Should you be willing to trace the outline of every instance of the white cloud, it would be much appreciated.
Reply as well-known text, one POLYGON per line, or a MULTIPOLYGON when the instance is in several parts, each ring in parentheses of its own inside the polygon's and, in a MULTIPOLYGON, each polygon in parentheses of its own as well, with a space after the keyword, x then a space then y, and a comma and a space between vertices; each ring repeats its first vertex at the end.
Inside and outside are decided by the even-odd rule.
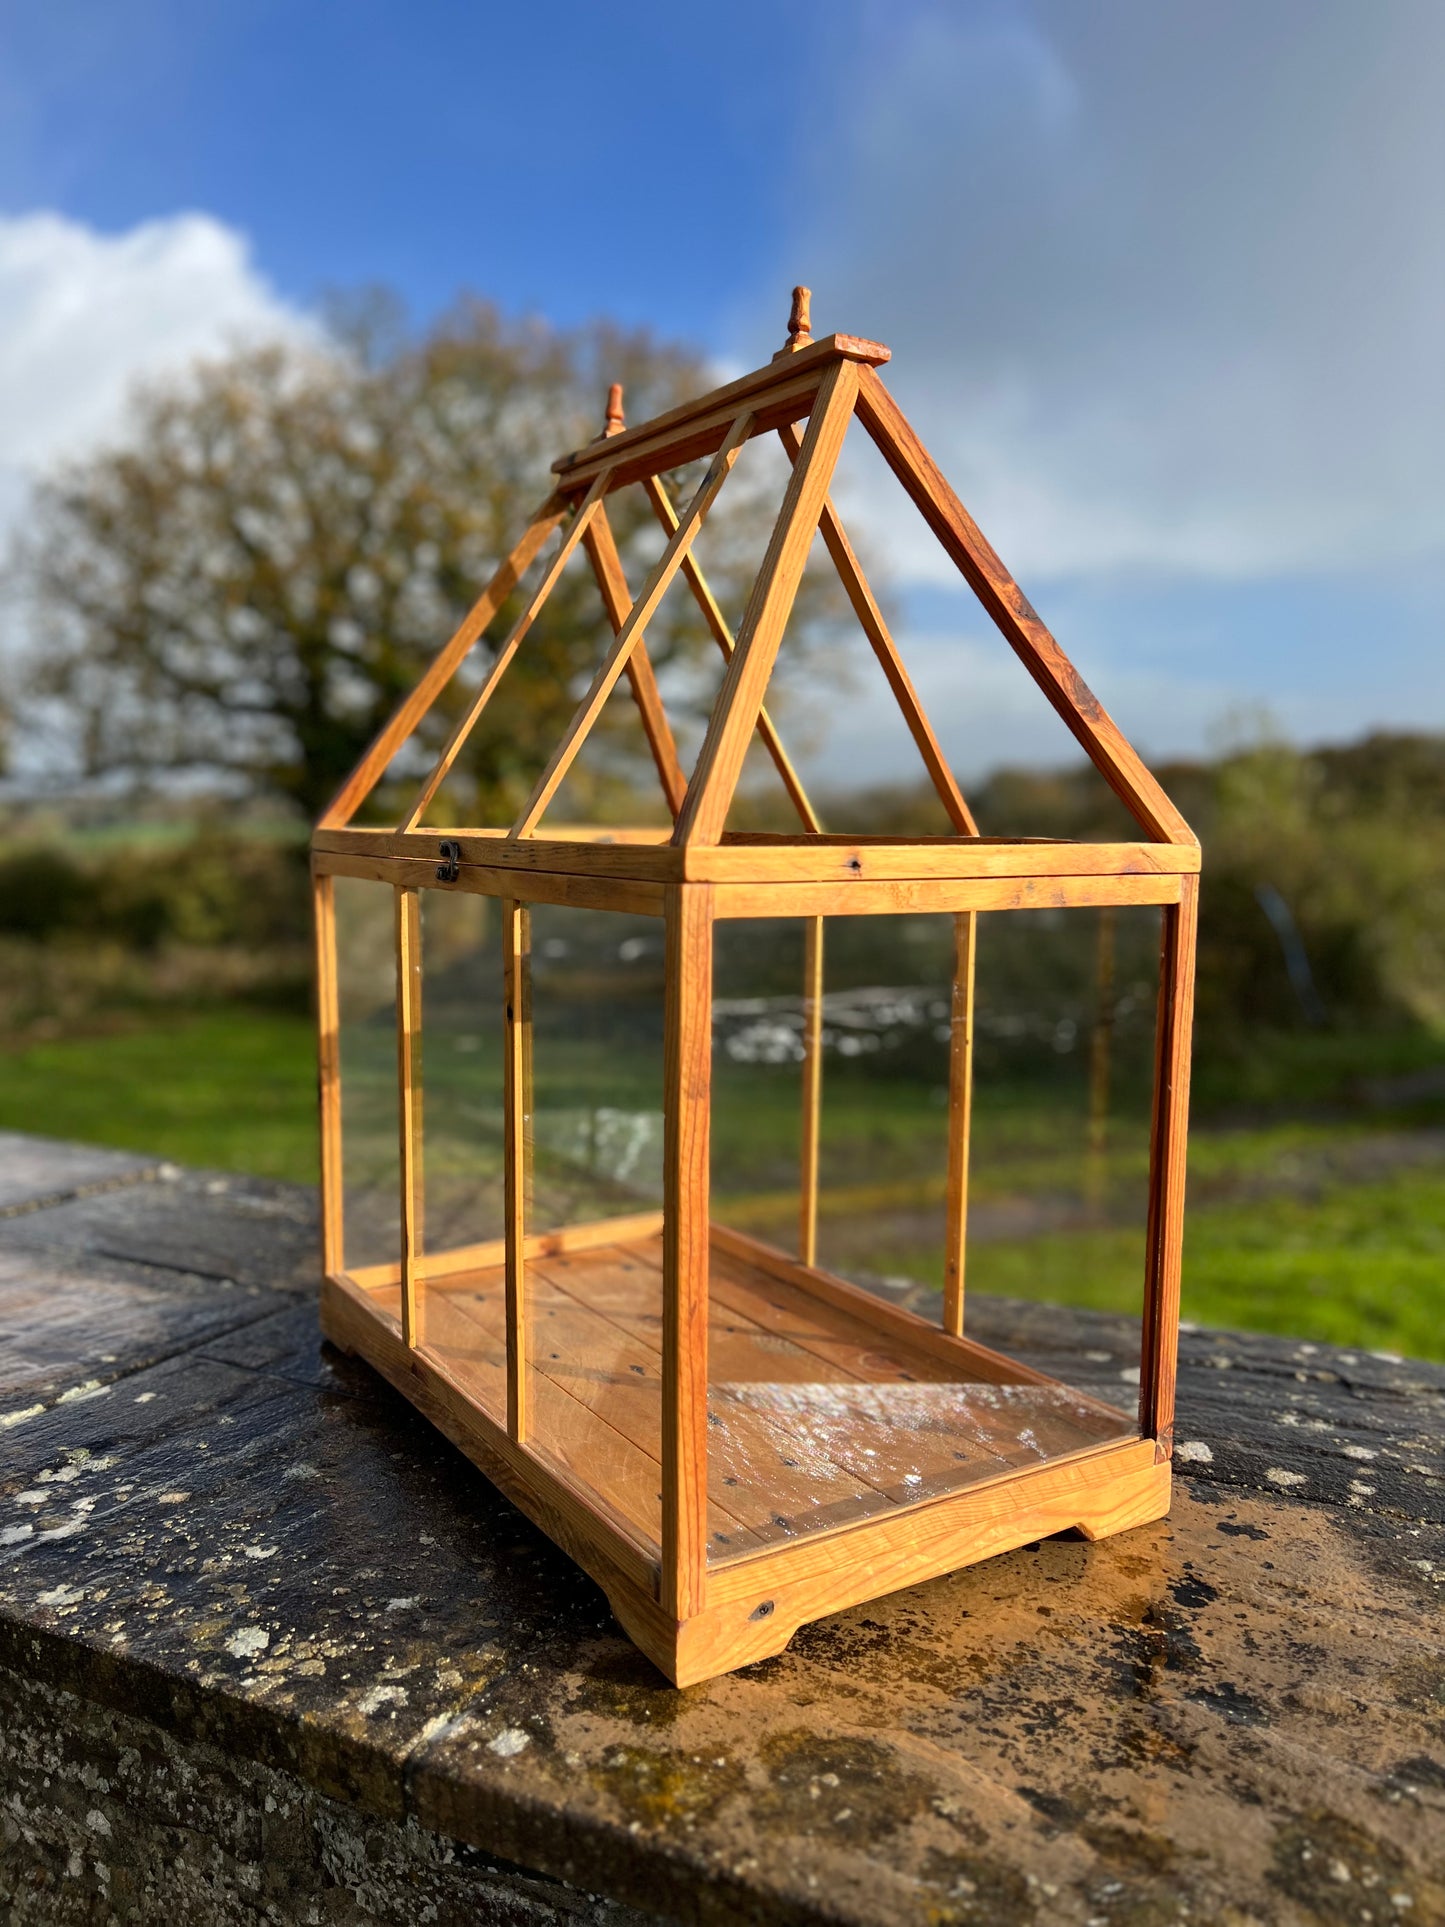
MULTIPOLYGON (((1430 0, 1367 9, 1350 0, 1220 0, 1204 9, 1128 0, 1083 9, 1073 0, 894 7, 871 14, 812 134, 818 174, 797 198, 805 209, 787 264, 815 284, 815 328, 878 334, 896 350, 887 378, 1005 560, 1023 579, 1142 570, 1222 578, 1399 565, 1438 548, 1445 521, 1445 368, 1436 333, 1445 298, 1445 232, 1431 198, 1445 167, 1437 78, 1445 59, 1445 10, 1430 0)), ((907 505, 868 489, 896 573, 941 581, 948 570, 907 505)))
POLYGON ((0 217, 0 417, 6 428, 0 463, 0 544, 23 507, 30 480, 50 463, 83 450, 118 429, 126 398, 136 380, 154 377, 245 340, 311 334, 307 322, 278 298, 255 268, 244 236, 212 217, 191 213, 153 220, 112 236, 52 212, 0 217))

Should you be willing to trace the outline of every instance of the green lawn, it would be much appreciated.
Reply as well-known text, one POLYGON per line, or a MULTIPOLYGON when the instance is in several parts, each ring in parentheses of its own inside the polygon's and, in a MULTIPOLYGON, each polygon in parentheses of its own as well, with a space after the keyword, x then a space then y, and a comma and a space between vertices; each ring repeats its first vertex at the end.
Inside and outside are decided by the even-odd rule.
POLYGON ((6 1057, 0 1080, 0 1127, 101 1143, 188 1163, 314 1183, 318 1175, 315 1030, 308 1019, 237 1008, 179 1018, 169 1026, 125 1031, 114 1035, 43 1043, 6 1057))
MULTIPOLYGON (((1233 1325, 1418 1356, 1445 1357, 1445 1164, 1417 1162, 1363 1182, 1329 1178, 1306 1196, 1290 1177, 1297 1160, 1347 1148, 1369 1134, 1363 1124, 1288 1122, 1197 1134, 1186 1246, 1184 1313, 1197 1323, 1233 1325), (1251 1195, 1230 1195, 1247 1178, 1251 1195)), ((311 1182, 316 1175, 314 1036, 306 1019, 234 1008, 110 1036, 48 1042, 7 1057, 0 1083, 0 1126, 146 1151, 181 1162, 311 1182)), ((1141 1234, 1102 1227, 980 1242, 970 1259, 973 1288, 1121 1310, 1138 1309, 1141 1234)), ((933 1093, 895 1083, 874 1100, 875 1155, 840 1162, 838 1198, 863 1176, 885 1181, 925 1143, 937 1149, 942 1120, 933 1093)), ((1011 1097, 1005 1157, 979 1173, 978 1199, 1056 1191, 1067 1169, 1040 1110, 1011 1097)), ((930 1278, 939 1259, 925 1212, 908 1233, 858 1188, 859 1209, 878 1212, 878 1236, 864 1261, 874 1269, 930 1278)), ((782 1159, 793 1126, 764 1102, 746 1116, 725 1104, 718 1126, 725 1139, 750 1132, 760 1174, 782 1159)), ((1135 1132, 1118 1143, 1110 1177, 1133 1192, 1141 1173, 1135 1132)), ((936 1191, 936 1173, 921 1174, 919 1196, 936 1191)))

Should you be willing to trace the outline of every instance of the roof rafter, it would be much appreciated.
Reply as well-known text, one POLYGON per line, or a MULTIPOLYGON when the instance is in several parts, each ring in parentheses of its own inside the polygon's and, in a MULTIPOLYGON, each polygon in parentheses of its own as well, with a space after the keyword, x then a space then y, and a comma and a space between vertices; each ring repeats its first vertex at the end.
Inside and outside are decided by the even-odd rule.
POLYGON ((857 396, 859 375, 854 360, 838 357, 821 377, 799 455, 740 627, 737 642, 678 820, 674 840, 681 845, 719 842, 767 686, 857 396))
POLYGON ((877 447, 1020 660, 1135 820, 1157 841, 1197 845, 1193 832, 1048 631, 927 452, 892 395, 870 367, 859 375, 857 412, 877 447))

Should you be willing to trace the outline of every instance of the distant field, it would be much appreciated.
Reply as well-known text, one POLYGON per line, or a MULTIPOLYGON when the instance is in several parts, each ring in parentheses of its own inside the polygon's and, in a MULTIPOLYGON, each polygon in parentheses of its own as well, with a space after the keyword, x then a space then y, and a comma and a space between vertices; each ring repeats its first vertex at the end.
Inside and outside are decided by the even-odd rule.
MULTIPOLYGON (((1445 1357, 1445 1162, 1436 1133, 1316 1120, 1200 1131, 1194 1145, 1185 1271, 1185 1316, 1195 1322, 1263 1329, 1364 1348, 1445 1357)), ((316 1178, 314 1038, 306 1019, 234 1008, 107 1036, 46 1042, 6 1057, 0 1077, 0 1126, 146 1151, 181 1162, 309 1182, 316 1178)), ((983 1236, 971 1256, 971 1283, 977 1289, 1122 1310, 1138 1307, 1141 1236, 1108 1221, 1089 1224, 1060 1204, 1079 1174, 1051 1135, 1052 1111, 1014 1096, 999 1111, 1001 1153, 980 1162, 975 1199, 983 1236)), ((942 1256, 937 1237, 940 1118, 936 1091, 897 1082, 865 1105, 840 1103, 832 1173, 825 1169, 824 1235, 850 1267, 936 1282, 942 1256)), ((719 1135, 765 1152, 791 1129, 763 1082, 719 1116, 719 1135)), ((1138 1129, 1120 1127, 1109 1160, 1111 1194, 1135 1199, 1143 1167, 1138 1129)), ((781 1191, 733 1186, 740 1214, 765 1231, 787 1226, 781 1191)))

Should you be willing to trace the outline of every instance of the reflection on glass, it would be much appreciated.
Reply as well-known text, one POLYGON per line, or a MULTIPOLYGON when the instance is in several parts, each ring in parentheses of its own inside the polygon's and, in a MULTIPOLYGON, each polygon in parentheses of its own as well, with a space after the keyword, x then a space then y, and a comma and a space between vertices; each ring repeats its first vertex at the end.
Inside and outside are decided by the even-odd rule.
POLYGON ((339 876, 334 880, 338 977, 344 1264, 349 1269, 400 1261, 398 1102, 395 977, 394 893, 389 886, 339 876))
POLYGON ((531 1441, 579 1473, 646 1541, 656 1544, 660 1528, 663 1128, 663 925, 656 919, 534 905, 531 915, 531 1053, 529 1237, 600 1221, 621 1220, 614 1240, 586 1239, 582 1249, 530 1249, 524 1270, 531 1441))
POLYGON ((422 1073, 424 1248, 429 1258, 503 1236, 503 992, 500 902, 467 892, 422 892, 422 1073))
MULTIPOLYGON (((770 1269, 765 1255, 715 1237, 711 1259, 709 1481, 714 1559, 855 1520, 1137 1432, 1133 1415, 1015 1367, 941 1349, 899 1329, 880 1328, 770 1269)), ((979 914, 977 930, 966 1294, 989 1289, 1138 1309, 1142 1295, 1158 912, 1130 910, 979 914)), ((951 1087, 962 1077, 952 1049, 963 1014, 959 919, 949 915, 831 918, 823 931, 823 999, 816 1026, 821 1068, 816 1264, 937 1324, 941 1316, 950 1188, 951 1087)), ((805 1071, 810 1045, 806 920, 721 925, 715 951, 713 1221, 792 1253, 799 1240, 798 1160, 806 1129, 805 1071)))

